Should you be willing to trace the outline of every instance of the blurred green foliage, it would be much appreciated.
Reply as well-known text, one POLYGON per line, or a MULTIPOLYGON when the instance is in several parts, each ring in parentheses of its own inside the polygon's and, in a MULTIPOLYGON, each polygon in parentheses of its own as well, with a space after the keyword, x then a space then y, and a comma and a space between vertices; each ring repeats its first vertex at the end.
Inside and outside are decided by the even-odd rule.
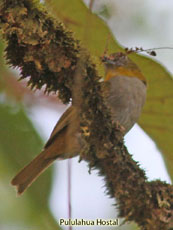
POLYGON ((0 228, 7 229, 11 226, 10 229, 34 229, 38 230, 51 229, 58 229, 58 226, 51 213, 50 213, 48 201, 50 193, 52 169, 48 169, 33 185, 23 196, 16 198, 16 193, 10 183, 13 176, 27 163, 37 154, 40 152, 43 145, 42 141, 28 117, 24 107, 21 103, 17 103, 15 100, 7 98, 5 92, 5 84, 3 84, 3 78, 9 71, 7 67, 3 63, 3 43, 0 41, 0 64, 1 62, 0 74, 1 89, 0 100, 0 174, 1 181, 0 188, 0 228))

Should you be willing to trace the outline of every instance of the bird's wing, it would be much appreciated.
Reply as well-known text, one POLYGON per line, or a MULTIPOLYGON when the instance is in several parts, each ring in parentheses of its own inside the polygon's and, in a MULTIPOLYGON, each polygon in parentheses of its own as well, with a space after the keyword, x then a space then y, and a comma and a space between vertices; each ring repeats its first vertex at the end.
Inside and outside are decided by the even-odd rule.
POLYGON ((52 142, 63 130, 67 128, 69 124, 73 119, 75 116, 76 111, 74 107, 72 106, 70 106, 64 113, 59 120, 53 130, 48 141, 45 146, 46 149, 52 142))

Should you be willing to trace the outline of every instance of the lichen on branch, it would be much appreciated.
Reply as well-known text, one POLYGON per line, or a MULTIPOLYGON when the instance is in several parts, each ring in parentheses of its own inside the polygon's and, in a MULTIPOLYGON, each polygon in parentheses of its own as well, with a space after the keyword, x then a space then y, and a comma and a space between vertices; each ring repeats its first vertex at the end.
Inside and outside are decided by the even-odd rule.
POLYGON ((6 59, 9 64, 14 67, 18 67, 21 72, 21 78, 29 78, 28 84, 33 88, 40 89, 44 84, 46 87, 46 92, 55 92, 59 91, 59 96, 65 103, 69 102, 71 95, 70 88, 73 82, 72 78, 78 58, 79 50, 79 42, 73 38, 72 33, 64 28, 62 23, 52 18, 40 4, 36 1, 28 1, 24 0, 18 1, 4 1, 1 2, 0 9, 0 26, 3 37, 7 41, 6 54, 6 59))
POLYGON ((116 198, 119 210, 119 216, 125 218, 126 221, 134 221, 144 230, 167 230, 173 228, 173 187, 161 181, 156 181, 148 182, 144 172, 132 158, 124 145, 121 132, 116 125, 112 122, 109 109, 104 100, 104 95, 95 66, 90 57, 80 46, 79 41, 75 40, 71 32, 65 29, 61 23, 48 14, 44 8, 38 1, 26 0, 1 0, 0 11, 0 26, 3 37, 6 41, 6 59, 9 65, 19 68, 21 73, 21 79, 25 78, 29 78, 28 84, 33 88, 41 89, 44 85, 47 92, 58 92, 58 95, 65 104, 72 98, 76 104, 76 95, 73 99, 73 92, 77 69, 80 62, 81 74, 77 76, 82 78, 81 85, 81 98, 82 102, 79 107, 80 115, 81 128, 86 145, 81 153, 81 158, 87 160, 91 167, 98 169, 101 175, 105 177, 107 189, 110 196, 116 198))

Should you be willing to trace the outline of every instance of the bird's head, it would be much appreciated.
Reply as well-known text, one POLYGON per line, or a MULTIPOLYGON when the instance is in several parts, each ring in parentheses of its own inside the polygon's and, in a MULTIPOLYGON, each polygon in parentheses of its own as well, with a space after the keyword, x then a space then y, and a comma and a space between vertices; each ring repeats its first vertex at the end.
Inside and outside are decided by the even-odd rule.
POLYGON ((134 77, 138 78, 146 84, 146 80, 144 76, 138 66, 128 57, 126 53, 121 52, 117 52, 109 55, 105 55, 101 57, 101 61, 104 63, 105 67, 106 76, 105 77, 105 81, 108 80, 113 77, 119 76, 123 76, 134 77))

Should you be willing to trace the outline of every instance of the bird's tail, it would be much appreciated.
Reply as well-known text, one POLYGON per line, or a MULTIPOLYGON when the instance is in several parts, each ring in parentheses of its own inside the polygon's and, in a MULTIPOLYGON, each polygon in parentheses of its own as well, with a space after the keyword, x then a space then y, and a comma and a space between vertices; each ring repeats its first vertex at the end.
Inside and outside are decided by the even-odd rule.
POLYGON ((45 158, 46 153, 43 151, 27 165, 12 179, 11 184, 17 187, 17 193, 20 195, 30 186, 45 169, 56 159, 52 158, 45 158))

